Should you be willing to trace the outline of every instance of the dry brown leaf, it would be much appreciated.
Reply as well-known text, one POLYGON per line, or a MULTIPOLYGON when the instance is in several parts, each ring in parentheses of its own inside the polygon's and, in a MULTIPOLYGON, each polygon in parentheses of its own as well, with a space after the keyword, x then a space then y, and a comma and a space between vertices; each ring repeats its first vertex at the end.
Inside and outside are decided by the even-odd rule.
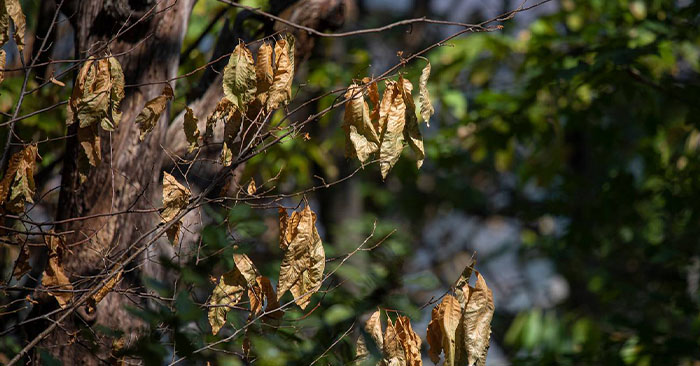
POLYGON ((105 296, 110 292, 111 292, 116 285, 121 279, 124 270, 120 270, 117 275, 113 277, 96 293, 90 297, 87 301, 86 309, 88 314, 94 313, 97 304, 104 299, 105 296))
POLYGON ((206 124, 206 128, 204 138, 205 142, 206 141, 213 136, 213 131, 216 125, 220 121, 228 121, 234 114, 236 110, 231 102, 226 98, 222 98, 217 104, 214 111, 208 116, 206 124))
POLYGON ((271 45, 267 43, 263 43, 258 50, 257 54, 257 58, 255 66, 256 80, 256 98, 263 107, 266 104, 268 96, 268 92, 274 80, 273 57, 273 49, 271 45))
MULTIPOLYGON (((367 77, 363 78, 363 83, 369 83, 368 90, 368 96, 372 105, 370 114, 370 118, 376 130, 378 130, 379 112, 380 101, 377 83, 373 82, 370 83, 371 79, 367 77)), ((379 131, 376 132, 379 134, 379 131)))
POLYGON ((419 93, 420 113, 425 123, 429 128, 429 122, 430 118, 434 113, 434 109, 431 103, 430 96, 429 92, 427 88, 427 83, 430 75, 431 69, 431 65, 429 61, 422 71, 419 80, 419 93))
POLYGON ((247 192, 249 195, 253 195, 255 194, 257 190, 255 182, 254 178, 253 180, 252 178, 247 188, 247 192))
POLYGON ((418 170, 422 166, 425 155, 422 135, 419 128, 415 105, 411 94, 413 87, 409 81, 401 76, 399 78, 398 86, 406 106, 406 112, 404 133, 404 137, 407 142, 416 155, 418 170))
POLYGON ((282 105, 286 105, 292 98, 292 83, 294 71, 293 38, 286 38, 277 41, 274 48, 275 54, 275 67, 274 71, 273 82, 269 89, 267 104, 267 110, 271 111, 278 108, 282 105))
POLYGON ((288 242, 281 265, 279 277, 278 292, 278 299, 289 290, 293 295, 298 306, 304 309, 309 304, 311 295, 320 289, 325 267, 325 254, 321 239, 315 225, 316 217, 308 205, 301 212, 298 223, 289 220, 287 230, 292 230, 293 237, 288 242), (294 223, 296 227, 290 228, 294 223))
POLYGON ((392 322, 390 318, 387 318, 387 327, 385 331, 383 342, 383 351, 385 359, 382 361, 387 365, 406 366, 406 359, 403 347, 402 347, 396 326, 392 322))
POLYGON ((444 365, 449 366, 455 366, 457 360, 462 346, 461 342, 458 342, 457 335, 457 331, 460 325, 462 317, 462 309, 458 300, 450 295, 446 295, 443 299, 441 303, 438 316, 438 320, 442 334, 442 347, 445 359, 444 365))
POLYGON ((403 131, 405 126, 406 108, 403 97, 396 82, 387 80, 386 87, 380 106, 380 118, 379 123, 381 131, 381 141, 379 155, 382 178, 385 179, 388 173, 398 160, 403 149, 404 136, 403 131))
POLYGON ((297 227, 298 227, 301 216, 300 212, 294 211, 291 216, 288 216, 284 208, 279 208, 278 210, 280 226, 280 248, 285 252, 287 248, 298 231, 297 227))
MULTIPOLYGON (((380 310, 377 310, 369 317, 365 324, 364 329, 367 334, 372 338, 378 348, 381 350, 383 349, 383 336, 381 323, 380 318, 381 314, 380 310)), ((365 340, 363 335, 359 336, 356 346, 356 355, 358 359, 361 359, 368 356, 369 352, 368 352, 365 340)))
POLYGON ((136 118, 135 122, 139 125, 140 133, 139 139, 143 141, 147 135, 155 128, 161 115, 166 108, 168 101, 172 99, 174 95, 172 88, 169 84, 166 83, 160 95, 146 103, 143 109, 136 118))
POLYGON ((1 84, 4 80, 5 74, 4 68, 5 70, 6 60, 6 54, 5 50, 0 50, 0 69, 2 69, 4 70, 0 70, 0 82, 1 84))
POLYGON ((78 120, 80 128, 86 128, 98 123, 104 130, 112 131, 118 126, 121 116, 119 105, 124 96, 124 78, 120 63, 112 56, 98 60, 93 57, 83 64, 78 74, 69 103, 67 125, 78 120))
POLYGON ((189 144, 188 153, 190 153, 196 149, 198 145, 198 141, 200 136, 200 132, 197 126, 198 120, 193 111, 190 107, 186 106, 185 111, 183 127, 186 138, 189 144))
POLYGON ((251 318, 256 317, 264 311, 268 312, 263 319, 265 320, 278 319, 284 314, 279 310, 279 303, 275 292, 268 277, 260 276, 256 277, 256 285, 249 287, 248 294, 250 302, 251 318))
POLYGON ((16 43, 19 53, 21 54, 25 45, 24 40, 26 28, 26 19, 19 2, 19 0, 4 0, 4 9, 0 10, 0 17, 5 18, 0 22, 3 34, 2 38, 1 47, 9 38, 9 19, 11 19, 14 24, 14 30, 13 37, 16 43))
MULTIPOLYGON (((177 181, 171 174, 164 172, 163 183, 163 202, 164 208, 161 214, 161 219, 163 223, 167 223, 171 221, 186 207, 191 195, 191 191, 179 183, 177 181)), ((179 231, 181 223, 179 220, 178 222, 174 224, 166 231, 168 238, 173 245, 178 242, 179 231)))
POLYGON ((459 278, 453 287, 454 287, 455 296, 458 300, 463 308, 465 307, 469 297, 470 288, 469 283, 472 273, 477 263, 476 252, 472 256, 470 263, 464 268, 459 278))
POLYGON ((429 346, 428 353, 432 362, 437 365, 440 359, 440 355, 442 351, 443 339, 443 335, 441 325, 441 310, 442 302, 432 309, 430 321, 427 328, 427 341, 429 346))
POLYGON ((62 261, 66 250, 65 245, 60 237, 53 235, 46 235, 45 240, 48 251, 49 258, 48 263, 42 278, 42 285, 46 288, 48 293, 56 299, 60 307, 64 309, 73 297, 73 287, 70 281, 64 272, 62 265, 62 261))
POLYGON ((36 190, 34 176, 36 169, 36 161, 38 154, 37 145, 31 144, 11 156, 7 169, 0 183, 0 207, 4 206, 8 212, 19 214, 24 212, 26 202, 33 203, 33 196, 36 190))
POLYGON ((255 96, 256 90, 256 72, 252 55, 244 43, 239 43, 235 48, 230 57, 227 65, 224 70, 223 79, 223 84, 224 94, 238 110, 244 113, 247 111, 248 105, 255 96))
POLYGON ((238 269, 234 269, 222 275, 217 285, 214 289, 208 304, 209 308, 208 317, 209 322, 212 328, 212 334, 216 335, 226 322, 226 315, 231 307, 235 306, 241 299, 247 287, 247 281, 238 269))
POLYGON ((404 351, 407 366, 422 366, 421 349, 421 340, 411 327, 410 320, 407 316, 398 316, 395 325, 400 343, 404 351))
POLYGON ((377 151, 379 147, 379 139, 371 120, 370 121, 369 109, 364 99, 361 88, 353 83, 348 89, 345 95, 348 100, 345 105, 344 119, 343 128, 345 132, 346 140, 346 157, 357 157, 362 164, 368 159, 370 155, 377 151))
POLYGON ((468 366, 475 364, 479 366, 485 365, 489 344, 491 329, 491 322, 495 308, 493 300, 493 294, 486 284, 484 279, 477 270, 476 273, 476 283, 474 288, 470 288, 469 298, 464 311, 463 325, 465 328, 464 347, 467 352, 468 358, 468 366))

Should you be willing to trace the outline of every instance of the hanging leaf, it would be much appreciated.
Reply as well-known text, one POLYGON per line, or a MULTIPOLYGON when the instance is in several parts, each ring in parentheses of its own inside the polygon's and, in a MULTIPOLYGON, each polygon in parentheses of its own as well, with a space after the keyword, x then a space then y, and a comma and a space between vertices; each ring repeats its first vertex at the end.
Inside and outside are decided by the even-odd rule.
POLYGON ((294 71, 293 39, 290 35, 290 38, 281 39, 276 42, 274 50, 275 54, 275 67, 274 71, 273 82, 269 89, 267 104, 267 110, 270 111, 277 109, 282 105, 286 105, 292 98, 292 83, 294 71))
POLYGON ((476 275, 476 283, 474 288, 470 288, 469 298, 464 311, 463 326, 466 331, 466 335, 464 339, 464 346, 468 355, 468 364, 480 366, 485 365, 489 345, 491 329, 491 323, 495 308, 493 300, 493 294, 486 284, 486 282, 477 270, 476 275))
POLYGON ((386 88, 380 106, 380 116, 379 123, 381 130, 381 142, 379 152, 380 166, 382 178, 385 179, 388 173, 398 160, 401 154, 403 147, 404 136, 403 131, 405 126, 406 110, 406 106, 398 86, 396 82, 388 80, 386 83, 386 88))
POLYGON ((441 310, 442 302, 434 307, 431 314, 431 319, 427 328, 427 341, 429 346, 428 353, 432 362, 437 365, 440 359, 440 355, 442 351, 443 337, 441 326, 441 310))
POLYGON ((344 120, 343 127, 346 137, 346 157, 357 157, 360 162, 364 163, 370 155, 378 150, 379 146, 379 140, 374 127, 370 119, 368 106, 363 97, 361 88, 353 83, 348 89, 345 95, 348 100, 345 105, 344 120))
POLYGON ((464 268, 458 280, 453 287, 454 287, 455 296, 458 300, 463 308, 465 307, 467 302, 469 298, 469 282, 473 271, 477 261, 476 252, 474 252, 471 259, 469 264, 464 268))
POLYGON ((289 290, 295 298, 295 302, 303 309, 309 304, 311 295, 320 289, 325 267, 325 254, 321 239, 315 226, 316 216, 307 205, 301 212, 298 222, 289 219, 285 231, 291 230, 292 238, 284 238, 287 243, 279 274, 278 299, 289 290), (296 223, 295 227, 289 227, 296 223))
POLYGON ((46 288, 48 293, 56 299, 61 308, 65 308, 72 298, 73 294, 73 287, 70 281, 64 272, 62 265, 63 257, 66 249, 65 245, 60 237, 53 235, 45 235, 45 243, 48 249, 48 254, 49 258, 48 263, 42 278, 42 285, 46 288))
POLYGON ((7 169, 0 183, 0 207, 4 206, 8 212, 19 214, 24 212, 26 202, 33 203, 33 197, 36 189, 34 180, 34 176, 36 168, 37 146, 33 144, 27 146, 22 150, 12 155, 8 164, 7 169))
POLYGON ((409 318, 406 316, 398 316, 395 325, 396 330, 399 341, 404 351, 406 362, 406 366, 422 366, 421 349, 421 340, 413 330, 411 326, 409 318))
POLYGON ((387 365, 406 366, 406 360, 405 353, 400 340, 396 326, 392 322, 390 318, 387 318, 387 328, 386 328, 383 341, 384 363, 387 365))
POLYGON ((245 113, 251 100, 255 97, 256 89, 256 72, 252 55, 244 43, 239 43, 235 48, 229 59, 228 63, 224 70, 223 83, 224 94, 240 112, 245 113))
POLYGON ((19 0, 5 0, 0 3, 0 46, 2 46, 9 40, 10 34, 10 19, 14 24, 14 30, 13 37, 17 46, 19 53, 22 54, 25 43, 24 42, 26 27, 26 19, 20 5, 19 0))
POLYGON ((125 96, 124 87, 124 78, 123 71, 119 62, 113 57, 109 57, 108 60, 111 80, 110 97, 110 110, 111 114, 108 114, 107 117, 102 119, 101 124, 103 129, 110 131, 118 127, 122 114, 119 108, 120 103, 125 96))
POLYGON ((268 98, 268 93, 274 79, 273 58, 273 49, 271 45, 267 43, 263 43, 258 50, 257 54, 257 58, 255 66, 256 82, 256 99, 263 107, 266 103, 268 98))
MULTIPOLYGON (((379 109, 380 101, 378 89, 376 82, 370 82, 372 78, 366 77, 362 80, 365 84, 369 83, 368 88, 368 96, 372 105, 370 113, 370 118, 376 131, 380 128, 378 126, 379 116, 379 109)), ((379 131, 376 132, 379 134, 379 131)))
POLYGON ((457 331, 460 325, 462 314, 462 309, 457 299, 450 295, 446 295, 443 299, 440 306, 438 317, 438 321, 442 334, 442 349, 444 352, 444 365, 454 366, 461 350, 462 343, 457 341, 457 331))
POLYGON ((422 166, 425 155, 422 135, 419 128, 415 105, 411 94, 413 86, 409 81, 400 76, 398 84, 403 100, 406 106, 406 112, 404 133, 404 137, 407 142, 416 155, 417 159, 417 166, 418 170, 422 166))
POLYGON ((429 122, 430 118, 434 113, 434 109, 431 103, 430 96, 429 92, 427 88, 427 83, 430 75, 431 69, 431 65, 429 61, 422 71, 419 80, 419 93, 420 113, 427 126, 429 127, 429 122))
POLYGON ((299 220, 301 219, 301 213, 297 211, 293 212, 291 216, 288 216, 284 208, 279 208, 278 210, 280 225, 280 249, 286 251, 289 245, 292 241, 296 235, 298 231, 299 220))
MULTIPOLYGON (((163 183, 163 210, 161 214, 161 219, 163 223, 167 223, 175 219, 182 209, 186 207, 191 195, 191 191, 179 183, 177 181, 171 174, 164 172, 163 183)), ((166 233, 170 242, 174 245, 178 240, 181 221, 179 221, 168 228, 166 233)))
POLYGON ((254 179, 251 179, 251 180, 247 188, 247 193, 250 195, 255 195, 255 194, 257 190, 256 185, 254 179))
POLYGON ((192 109, 186 106, 185 111, 183 127, 186 138, 189 144, 188 153, 190 153, 196 149, 198 145, 198 141, 200 134, 197 124, 198 120, 194 113, 192 109))
POLYGON ((251 319, 260 315, 265 310, 266 314, 263 318, 263 320, 268 322, 280 319, 283 315, 283 312, 279 308, 279 303, 277 299, 277 296, 268 277, 258 276, 255 285, 249 289, 248 294, 250 300, 251 314, 251 319))
POLYGON ((140 133, 139 139, 143 141, 147 135, 154 129, 161 115, 167 106, 167 102, 173 98, 174 94, 170 85, 166 84, 159 96, 147 102, 142 110, 136 118, 135 122, 139 125, 140 133))
POLYGON ((235 268, 232 270, 222 275, 217 285, 214 289, 209 301, 207 305, 209 306, 208 319, 212 329, 212 334, 216 335, 226 322, 226 315, 231 307, 235 306, 241 299, 247 287, 247 282, 239 270, 235 268))
POLYGON ((0 82, 1 84, 4 80, 5 74, 4 68, 5 70, 6 64, 6 54, 5 50, 0 50, 0 69, 4 69, 2 70, 0 70, 0 82))
POLYGON ((108 293, 111 292, 116 285, 121 279, 124 270, 120 270, 117 275, 111 278, 98 292, 93 295, 87 300, 86 309, 88 314, 94 313, 96 309, 96 305, 105 298, 108 293))
POLYGON ((97 124, 107 131, 113 131, 117 126, 121 118, 121 112, 119 112, 119 105, 124 96, 124 76, 119 62, 113 57, 104 58, 97 60, 91 57, 81 68, 76 79, 69 105, 69 117, 67 121, 69 125, 76 121, 80 122, 78 127, 85 128, 97 124))
MULTIPOLYGON (((382 328, 380 318, 381 313, 377 309, 370 317, 365 324, 364 330, 373 340, 376 345, 380 350, 383 349, 383 339, 382 328)), ((356 347, 356 354, 358 359, 362 359, 369 355, 364 337, 361 335, 357 342, 356 347)))
POLYGON ((234 114, 236 110, 233 105, 228 99, 224 97, 218 103, 211 115, 208 116, 206 124, 206 128, 204 138, 205 142, 213 136, 213 131, 216 125, 220 121, 226 121, 231 118, 234 114))
POLYGON ((225 166, 230 166, 233 161, 233 157, 237 155, 241 147, 241 141, 240 136, 244 117, 240 111, 234 108, 229 118, 224 120, 224 144, 222 149, 221 158, 222 164, 225 166))

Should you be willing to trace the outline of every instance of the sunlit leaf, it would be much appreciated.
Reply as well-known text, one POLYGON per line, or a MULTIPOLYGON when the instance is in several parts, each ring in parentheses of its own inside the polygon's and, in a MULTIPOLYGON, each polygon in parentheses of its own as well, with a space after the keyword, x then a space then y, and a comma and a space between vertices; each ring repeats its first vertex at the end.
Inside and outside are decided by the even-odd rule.
POLYGON ((198 140, 200 136, 200 132, 197 125, 198 120, 194 113, 192 109, 186 106, 185 109, 184 120, 183 127, 187 142, 189 143, 188 154, 198 147, 198 140))
POLYGON ((0 183, 0 207, 4 206, 8 212, 20 214, 24 212, 26 202, 33 203, 33 199, 36 189, 34 178, 36 167, 36 161, 38 154, 36 145, 30 144, 20 151, 13 154, 9 161, 7 169, 0 183))
POLYGON ((431 65, 429 61, 422 71, 419 80, 419 95, 420 113, 423 119, 429 128, 429 122, 430 118, 434 113, 434 109, 431 102, 430 97, 429 91, 427 87, 427 83, 430 75, 431 69, 431 65))
POLYGON ((288 42, 294 38, 279 39, 275 45, 275 63, 273 82, 269 89, 267 104, 267 110, 270 111, 278 108, 282 105, 286 105, 292 99, 292 85, 294 70, 294 60, 293 51, 294 45, 288 42))
POLYGON ((495 308, 493 300, 493 294, 486 284, 487 283, 477 270, 475 287, 470 289, 469 299, 464 310, 463 326, 464 325, 466 332, 464 340, 464 346, 468 355, 468 365, 474 365, 481 366, 485 365, 489 344, 491 329, 491 322, 495 308))
POLYGON ((116 285, 122 278, 123 270, 120 270, 117 275, 113 277, 102 287, 93 295, 88 299, 86 307, 88 313, 93 313, 96 309, 96 305, 100 302, 106 297, 108 293, 112 291, 116 285))
POLYGON ((263 107, 267 102, 269 89, 273 83, 274 78, 273 59, 273 49, 271 45, 267 43, 263 43, 258 50, 257 55, 257 59, 255 64, 256 82, 256 98, 263 107))
POLYGON ((420 131, 416 114, 416 108, 411 94, 413 86, 408 80, 400 76, 399 79, 398 86, 406 106, 406 112, 404 132, 404 137, 407 142, 416 155, 417 161, 417 169, 422 166, 425 155, 422 135, 420 131))
POLYGON ((403 131, 405 126, 406 108, 403 97, 395 81, 387 80, 386 87, 380 106, 380 117, 379 124, 381 129, 380 160, 380 166, 382 178, 385 179, 388 173, 398 160, 403 149, 404 135, 403 131))
MULTIPOLYGON (((186 207, 191 195, 191 191, 179 183, 171 174, 164 172, 163 183, 163 210, 161 213, 161 219, 163 223, 167 223, 175 219, 182 209, 186 207)), ((168 238, 172 244, 176 243, 178 239, 181 222, 179 221, 174 224, 166 231, 168 238)))
POLYGON ((223 79, 223 84, 224 94, 240 112, 245 113, 250 102, 255 96, 256 88, 256 72, 252 55, 244 43, 239 43, 235 48, 229 59, 228 63, 224 70, 223 79))
POLYGON ((155 128, 161 115, 166 108, 168 101, 172 99, 174 94, 170 85, 166 83, 160 95, 146 103, 143 109, 136 118, 135 122, 139 125, 140 133, 139 139, 143 141, 147 135, 155 128))
POLYGON ((346 92, 345 97, 349 99, 345 105, 344 119, 343 128, 345 132, 346 140, 346 156, 351 157, 356 157, 363 163, 368 159, 370 155, 377 151, 379 147, 379 139, 370 118, 367 104, 364 100, 362 89, 353 83, 346 92))

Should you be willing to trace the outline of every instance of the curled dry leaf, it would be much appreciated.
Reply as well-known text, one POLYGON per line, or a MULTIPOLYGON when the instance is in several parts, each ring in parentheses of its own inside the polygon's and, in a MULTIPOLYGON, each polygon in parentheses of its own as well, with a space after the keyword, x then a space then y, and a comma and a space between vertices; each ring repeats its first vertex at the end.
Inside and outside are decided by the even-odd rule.
POLYGON ((33 196, 36 189, 34 180, 34 176, 36 168, 36 159, 38 155, 37 145, 31 144, 11 156, 7 169, 0 183, 0 208, 4 207, 5 210, 9 212, 19 214, 24 212, 26 202, 33 203, 33 196))
POLYGON ((441 303, 440 312, 438 316, 440 328, 442 332, 442 350, 443 348, 445 358, 444 365, 455 366, 461 351, 461 342, 458 343, 457 336, 457 331, 460 325, 462 314, 462 309, 457 299, 450 295, 446 295, 441 303))
POLYGON ((256 82, 256 99, 263 107, 266 103, 268 98, 268 93, 274 79, 273 58, 273 49, 271 45, 267 43, 263 43, 258 50, 257 54, 257 58, 255 66, 256 82))
POLYGON ((139 125, 140 133, 139 139, 143 141, 147 135, 154 129, 161 115, 167 106, 167 102, 173 98, 174 94, 170 85, 166 83, 160 95, 146 103, 143 109, 136 118, 135 122, 139 125))
POLYGON ((248 289, 248 295, 250 300, 251 318, 256 317, 265 311, 266 313, 262 320, 268 322, 279 319, 283 316, 283 312, 279 309, 280 305, 278 301, 277 296, 268 277, 261 276, 256 277, 256 284, 248 289))
POLYGON ((115 58, 111 57, 96 59, 92 57, 85 62, 78 73, 69 103, 67 124, 71 124, 77 121, 80 128, 86 128, 93 125, 98 124, 105 130, 112 131, 118 126, 121 116, 119 105, 124 96, 124 77, 121 66, 115 58))
MULTIPOLYGON (((380 318, 380 311, 378 310, 371 315, 364 327, 365 332, 371 337, 382 353, 382 358, 377 365, 387 366, 391 365, 400 366, 422 366, 421 349, 421 341, 417 334, 412 329, 409 318, 405 316, 398 316, 395 323, 392 323, 391 319, 387 317, 387 326, 383 335, 380 318)), ((369 353, 364 339, 362 335, 358 340, 356 348, 357 352, 357 359, 360 361, 365 360, 369 353)))
POLYGON ((208 303, 209 308, 208 317, 209 322, 212 328, 212 334, 216 335, 226 322, 226 315, 231 307, 235 306, 241 299, 247 287, 247 281, 238 269, 234 269, 222 275, 217 285, 214 289, 208 303))
POLYGON ((406 366, 406 358, 404 350, 400 340, 396 326, 392 322, 390 318, 387 318, 387 327, 385 331, 383 347, 384 358, 383 362, 386 365, 406 366))
POLYGON ((422 166, 425 155, 422 135, 419 128, 415 105, 413 100, 412 93, 413 85, 401 76, 399 77, 398 86, 406 107, 406 112, 404 133, 404 137, 407 142, 416 155, 418 170, 422 166))
POLYGON ((48 254, 49 258, 48 263, 42 278, 42 284, 46 289, 48 293, 56 299, 61 308, 65 308, 72 298, 73 294, 73 287, 69 279, 64 272, 62 265, 62 261, 66 251, 66 248, 61 237, 53 235, 45 235, 45 243, 48 249, 48 254))
POLYGON ((368 159, 370 155, 377 151, 379 147, 379 139, 370 117, 368 105, 364 100, 361 88, 353 83, 348 89, 345 95, 348 100, 345 105, 344 120, 343 127, 346 137, 346 157, 357 157, 362 164, 368 159))
POLYGON ((288 291, 292 293, 298 306, 304 309, 309 304, 311 295, 320 289, 325 267, 325 254, 321 239, 315 226, 316 216, 308 205, 301 212, 296 220, 294 215, 286 220, 286 225, 281 225, 281 232, 285 232, 284 245, 284 257, 281 264, 278 288, 278 299, 288 291))
POLYGON ((427 340, 429 347, 428 351, 430 359, 435 364, 439 363, 440 355, 442 351, 443 335, 441 327, 441 310, 442 302, 432 309, 431 318, 427 328, 427 340))
POLYGON ((403 131, 405 126, 406 108, 403 97, 396 82, 388 80, 386 83, 386 88, 380 106, 380 116, 379 123, 381 131, 381 141, 379 155, 382 178, 385 179, 388 173, 398 160, 403 149, 404 134, 403 131))
POLYGON ((431 65, 429 61, 422 71, 419 80, 419 93, 420 113, 427 126, 429 127, 429 122, 430 118, 434 113, 434 109, 431 103, 430 96, 429 92, 427 88, 427 83, 430 75, 431 69, 431 65))
MULTIPOLYGON (((378 349, 383 349, 383 339, 382 328, 380 318, 381 312, 378 310, 371 315, 365 324, 364 329, 367 334, 371 337, 378 349)), ((358 359, 362 359, 369 355, 366 344, 365 339, 363 335, 361 335, 357 342, 356 347, 356 354, 358 359)))
POLYGON ((267 101, 267 110, 271 111, 278 108, 282 105, 286 105, 292 98, 292 85, 294 70, 294 38, 291 36, 277 41, 274 48, 275 56, 273 81, 269 89, 267 101))
POLYGON ((17 259, 16 258, 13 274, 17 279, 21 278, 25 274, 31 270, 31 267, 29 262, 30 256, 29 248, 27 244, 23 244, 20 248, 20 252, 17 259))
MULTIPOLYGON (((191 191, 179 183, 177 181, 171 174, 164 172, 163 183, 163 202, 164 208, 161 214, 161 219, 163 223, 167 223, 171 221, 186 207, 191 195, 191 191)), ((166 231, 168 238, 172 244, 176 243, 178 239, 181 222, 179 221, 174 224, 166 231)))
POLYGON ((253 180, 252 178, 247 188, 247 192, 249 195, 253 195, 255 194, 257 190, 255 182, 254 178, 253 180))
POLYGON ((4 80, 5 73, 4 71, 6 63, 6 54, 5 50, 0 50, 0 69, 4 69, 1 71, 0 72, 0 82, 1 84, 4 80))
POLYGON ((469 298, 464 311, 464 315, 463 324, 465 328, 464 346, 467 352, 469 365, 475 364, 479 366, 485 365, 489 345, 491 329, 491 323, 495 309, 492 292, 487 286, 484 279, 479 272, 476 272, 476 283, 474 288, 470 288, 469 294, 469 298))
POLYGON ((122 279, 123 269, 118 272, 116 276, 112 277, 100 290, 89 298, 86 305, 86 309, 88 314, 94 313, 96 306, 107 294, 113 290, 117 283, 122 279))
POLYGON ((223 121, 225 122, 232 118, 236 110, 231 102, 226 98, 222 98, 217 104, 214 111, 208 116, 206 124, 206 128, 204 137, 205 141, 212 137, 214 128, 219 121, 223 121))
POLYGON ((22 53, 25 44, 24 39, 26 28, 26 19, 20 5, 19 0, 5 0, 0 3, 0 47, 4 45, 9 40, 10 34, 10 19, 14 24, 14 28, 13 37, 17 46, 19 53, 22 53))
POLYGON ((421 349, 421 345, 422 341, 419 337, 413 330, 410 323, 410 319, 406 316, 398 316, 395 325, 396 330, 399 341, 403 349, 406 362, 406 366, 422 366, 421 349))
POLYGON ((185 111, 183 127, 186 138, 189 144, 188 153, 192 152, 198 145, 198 140, 200 136, 200 132, 197 126, 198 120, 194 113, 192 109, 186 106, 185 111))
POLYGON ((378 134, 380 133, 378 125, 379 117, 379 107, 380 101, 377 83, 375 82, 369 82, 372 80, 368 77, 364 77, 362 81, 365 83, 369 83, 368 88, 368 96, 372 105, 372 108, 370 114, 370 118, 378 134))
POLYGON ((243 113, 247 110, 247 106, 255 96, 256 90, 256 72, 252 55, 244 43, 239 43, 235 48, 229 59, 228 63, 224 70, 223 79, 223 86, 225 98, 231 101, 236 108, 243 113))

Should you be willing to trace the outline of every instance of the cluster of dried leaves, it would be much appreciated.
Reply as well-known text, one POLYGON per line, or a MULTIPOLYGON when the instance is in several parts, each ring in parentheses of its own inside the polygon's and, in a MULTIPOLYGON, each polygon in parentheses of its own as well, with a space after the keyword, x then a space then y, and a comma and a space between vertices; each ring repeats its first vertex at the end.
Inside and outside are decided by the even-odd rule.
MULTIPOLYGON (((22 54, 24 47, 24 37, 26 29, 26 20, 20 5, 19 0, 5 0, 0 3, 0 47, 4 46, 10 38, 10 20, 14 25, 14 31, 12 35, 17 47, 19 54, 22 54)), ((0 69, 5 69, 6 59, 6 51, 1 49, 0 50, 0 69)), ((0 71, 0 82, 4 81, 4 71, 0 71)))
MULTIPOLYGON (((385 179, 388 173, 398 160, 406 142, 416 154, 417 160, 417 168, 421 168, 425 155, 422 136, 420 131, 416 108, 412 94, 413 85, 400 74, 398 81, 386 80, 386 87, 380 102, 377 84, 369 78, 363 78, 363 86, 353 84, 347 89, 343 128, 346 136, 346 157, 356 157, 363 165, 371 155, 378 152, 382 178, 385 179), (372 107, 371 111, 364 99, 364 94, 368 94, 372 107)), ((431 67, 429 63, 423 70, 419 80, 419 92, 420 114, 424 122, 429 126, 429 118, 434 112, 427 87, 431 67)))
MULTIPOLYGON (((454 289, 455 296, 447 294, 432 311, 432 317, 427 329, 427 340, 429 347, 429 356, 436 365, 440 362, 440 354, 444 353, 444 366, 466 365, 485 366, 491 331, 490 326, 494 311, 493 297, 482 276, 476 271, 476 283, 474 287, 470 286, 469 281, 474 268, 471 264, 463 272, 454 289)), ((388 316, 386 331, 382 333, 381 312, 376 310, 365 323, 364 332, 368 335, 359 337, 356 349, 358 361, 366 360, 369 355, 367 341, 371 338, 381 354, 380 366, 417 366, 422 365, 420 354, 421 340, 412 329, 408 317, 399 315, 394 324, 388 316)))
POLYGON ((311 295, 318 291, 322 283, 325 264, 325 254, 321 240, 315 225, 316 216, 307 204, 303 210, 294 212, 289 217, 284 209, 280 209, 280 247, 284 252, 276 293, 268 278, 260 275, 252 261, 244 254, 234 254, 235 268, 222 275, 209 300, 209 320, 213 334, 217 334, 226 322, 226 315, 242 298, 246 291, 250 302, 250 320, 263 314, 263 321, 277 320, 282 317, 279 300, 287 291, 291 292, 297 305, 304 309, 309 304, 311 295))

